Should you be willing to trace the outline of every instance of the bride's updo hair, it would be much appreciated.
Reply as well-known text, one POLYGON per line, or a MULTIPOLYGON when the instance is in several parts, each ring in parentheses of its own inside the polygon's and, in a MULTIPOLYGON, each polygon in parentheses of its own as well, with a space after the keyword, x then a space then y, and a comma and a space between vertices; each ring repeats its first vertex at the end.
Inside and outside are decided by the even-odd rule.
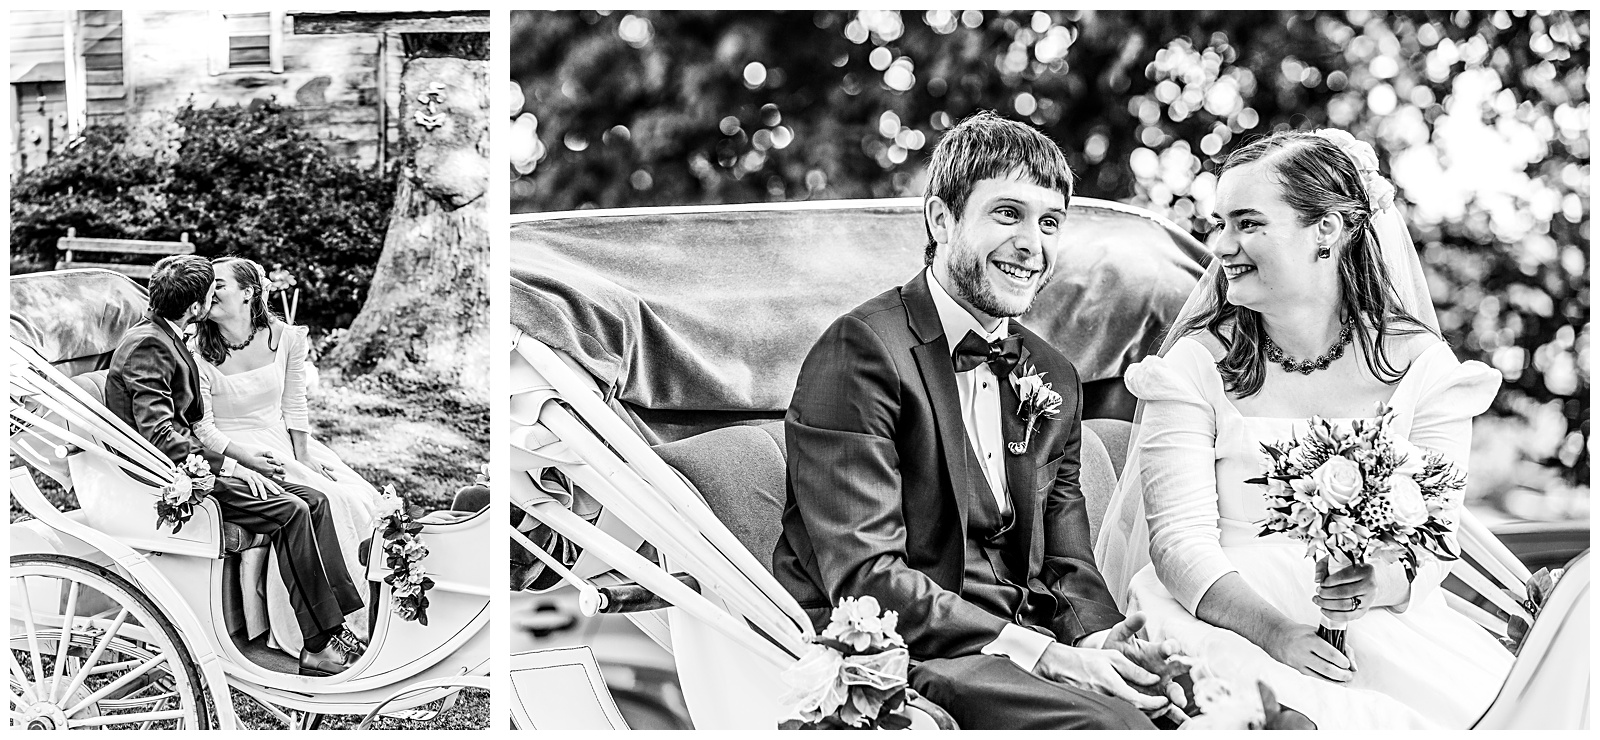
MULTIPOLYGON (((229 272, 239 288, 253 292, 249 301, 250 311, 250 322, 252 329, 268 329, 277 317, 269 302, 270 282, 263 267, 250 259, 229 256, 213 259, 212 268, 217 273, 229 272)), ((219 365, 226 360, 230 353, 217 324, 210 321, 202 321, 197 324, 196 343, 201 356, 214 365, 219 365)))
MULTIPOLYGON (((1391 363, 1386 346, 1388 336, 1434 332, 1404 309, 1383 258, 1372 221, 1374 214, 1371 195, 1356 161, 1331 138, 1314 132, 1287 130, 1256 139, 1229 154, 1218 172, 1219 177, 1233 168, 1264 161, 1279 187, 1280 196, 1299 215, 1301 226, 1310 226, 1327 214, 1336 214, 1344 221, 1346 242, 1330 246, 1338 266, 1341 311, 1354 322, 1354 334, 1372 374, 1386 384, 1398 383, 1406 370, 1391 363)), ((1227 302, 1227 276, 1217 270, 1210 304, 1178 329, 1180 336, 1206 330, 1219 339, 1227 352, 1216 364, 1227 390, 1242 398, 1260 392, 1265 376, 1264 325, 1259 312, 1227 302)), ((1376 169, 1375 157, 1368 168, 1376 169)))

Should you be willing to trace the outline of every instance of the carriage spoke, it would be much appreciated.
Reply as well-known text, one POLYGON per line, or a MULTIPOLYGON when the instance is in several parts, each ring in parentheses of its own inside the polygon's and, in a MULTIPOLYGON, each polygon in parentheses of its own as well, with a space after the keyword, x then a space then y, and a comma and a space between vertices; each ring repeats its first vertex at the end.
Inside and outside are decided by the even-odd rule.
POLYGON ((9 705, 13 707, 20 705, 25 705, 29 703, 26 700, 8 687, 8 695, 9 705))
POLYGON ((110 673, 131 668, 140 664, 142 659, 136 659, 114 663, 109 663, 97 666, 86 672, 91 676, 106 673, 110 673))
MULTIPOLYGON (((67 665, 66 656, 71 643, 72 629, 79 592, 79 583, 75 581, 70 584, 65 612, 65 620, 58 639, 58 647, 56 655, 53 675, 48 693, 49 698, 54 701, 67 665)), ((42 675, 40 681, 42 686, 42 675)))
POLYGON ((167 661, 168 656, 164 654, 152 658, 107 686, 101 688, 65 712, 69 718, 90 705, 130 684, 151 670, 167 661))
POLYGON ((32 676, 42 687, 44 676, 37 631, 34 619, 34 613, 31 606, 31 595, 28 589, 26 577, 19 577, 23 599, 25 630, 28 642, 31 665, 33 671, 32 676))
POLYGON ((75 729, 89 727, 103 727, 109 725, 179 719, 184 718, 184 709, 176 709, 137 713, 104 715, 77 720, 69 719, 67 723, 67 729, 75 729))
POLYGON ((84 664, 84 670, 80 670, 66 689, 60 696, 65 697, 70 696, 79 689, 91 674, 91 670, 113 640, 130 614, 127 608, 123 608, 109 627, 84 664))
POLYGON ((27 703, 34 703, 38 698, 32 688, 32 683, 27 677, 22 667, 15 657, 15 650, 8 650, 9 664, 10 673, 22 690, 22 696, 27 703))

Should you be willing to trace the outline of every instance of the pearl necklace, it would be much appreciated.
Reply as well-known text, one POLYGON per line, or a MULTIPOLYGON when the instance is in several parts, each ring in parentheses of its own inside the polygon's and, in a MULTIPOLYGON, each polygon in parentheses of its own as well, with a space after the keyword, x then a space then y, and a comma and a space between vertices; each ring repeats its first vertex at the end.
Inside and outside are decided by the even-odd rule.
POLYGON ((1325 370, 1333 361, 1342 357, 1346 346, 1350 344, 1353 338, 1353 321, 1346 321, 1343 325, 1339 336, 1332 347, 1314 360, 1301 361, 1286 355, 1269 336, 1264 336, 1264 348, 1267 359, 1280 365, 1285 372, 1298 372, 1307 375, 1317 370, 1325 370))

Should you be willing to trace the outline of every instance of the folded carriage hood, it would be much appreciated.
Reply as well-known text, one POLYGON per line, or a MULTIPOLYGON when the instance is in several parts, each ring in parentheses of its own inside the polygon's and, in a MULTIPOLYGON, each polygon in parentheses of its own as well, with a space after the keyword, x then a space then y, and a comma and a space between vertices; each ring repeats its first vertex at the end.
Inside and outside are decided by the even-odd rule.
MULTIPOLYGON (((143 318, 148 308, 148 297, 145 289, 126 276, 105 269, 74 269, 17 275, 10 278, 9 328, 11 340, 23 342, 37 350, 46 360, 58 366, 75 362, 89 365, 104 362, 117 347, 124 332, 143 318)), ((69 375, 94 367, 63 368, 69 375)))
MULTIPOLYGON (((653 410, 782 411, 788 407, 802 360, 825 328, 836 318, 888 288, 904 284, 921 270, 926 239, 920 197, 878 200, 567 212, 512 217, 510 321, 524 332, 570 355, 622 401, 653 410)), ((1048 339, 1074 362, 1084 382, 1122 376, 1124 369, 1153 349, 1199 278, 1208 257, 1202 245, 1173 224, 1138 208, 1078 197, 1069 209, 1060 260, 1053 279, 1021 322, 1048 339)))

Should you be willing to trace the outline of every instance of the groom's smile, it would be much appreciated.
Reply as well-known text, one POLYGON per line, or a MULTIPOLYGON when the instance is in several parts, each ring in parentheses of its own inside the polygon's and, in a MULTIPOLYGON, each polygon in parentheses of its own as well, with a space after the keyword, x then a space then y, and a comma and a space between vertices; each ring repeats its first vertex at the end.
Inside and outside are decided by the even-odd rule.
POLYGON ((941 241, 932 266, 935 276, 967 310, 985 323, 1025 313, 1051 277, 1067 203, 1063 193, 1038 185, 1030 179, 1013 175, 982 180, 974 185, 960 218, 938 231, 947 238, 941 241))

